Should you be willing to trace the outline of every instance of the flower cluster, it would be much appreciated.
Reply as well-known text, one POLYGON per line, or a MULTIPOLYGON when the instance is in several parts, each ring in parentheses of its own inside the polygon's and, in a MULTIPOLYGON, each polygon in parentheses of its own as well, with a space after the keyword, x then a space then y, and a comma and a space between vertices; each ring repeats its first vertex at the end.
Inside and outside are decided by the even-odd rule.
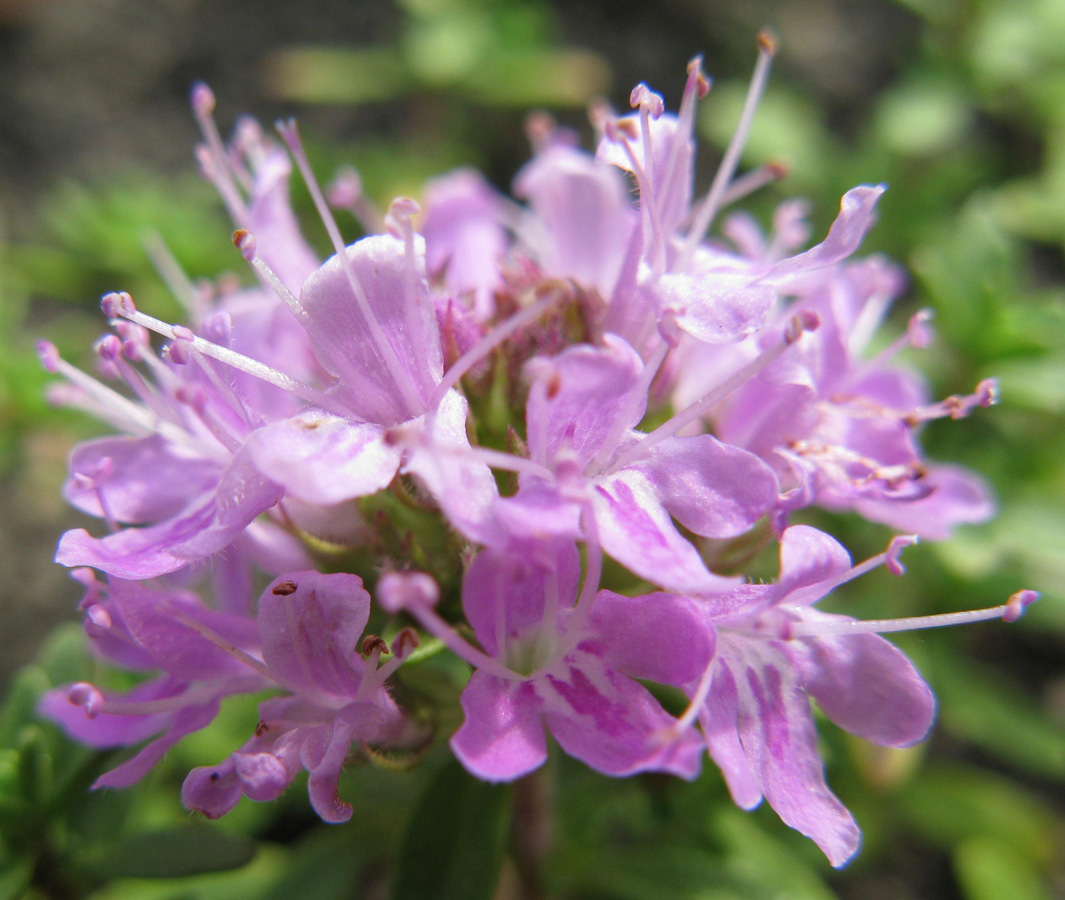
POLYGON ((429 183, 421 205, 401 197, 381 217, 350 170, 324 192, 315 179, 293 123, 278 125, 284 147, 245 121, 227 145, 213 124, 211 91, 197 85, 191 102, 205 137, 198 159, 236 223, 234 242, 258 277, 255 288, 193 284, 166 258, 161 263, 188 309, 189 325, 171 325, 140 311, 125 292, 102 300, 113 330, 96 345, 101 378, 89 377, 42 343, 44 366, 64 377, 53 397, 109 421, 121 434, 84 442, 71 453, 66 499, 104 524, 103 536, 78 528, 63 535, 56 556, 84 585, 85 628, 94 650, 114 665, 151 674, 126 693, 82 683, 48 693, 41 709, 81 741, 98 746, 145 745, 97 783, 121 787, 139 780, 180 738, 211 723, 224 697, 269 691, 246 743, 217 764, 189 773, 182 800, 213 819, 247 798, 273 800, 305 768, 314 810, 331 823, 353 815, 337 784, 349 754, 426 745, 432 720, 400 706, 389 688, 434 647, 470 664, 451 750, 473 775, 496 782, 520 778, 546 761, 549 733, 562 751, 613 777, 656 770, 692 780, 709 754, 741 807, 767 802, 840 866, 856 851, 860 835, 850 814, 825 784, 810 700, 842 728, 887 747, 921 741, 933 721, 934 697, 911 663, 878 632, 992 617, 1015 618, 1036 595, 1022 590, 996 609, 917 620, 866 622, 818 611, 815 604, 839 585, 881 564, 901 575, 901 548, 992 514, 988 492, 973 473, 924 461, 916 436, 923 422, 992 404, 994 384, 935 403, 895 354, 928 341, 927 316, 915 315, 904 335, 872 355, 865 352, 903 280, 884 258, 854 259, 883 187, 849 190, 826 237, 808 249, 803 207, 784 203, 768 236, 740 213, 725 218, 719 239, 707 235, 721 210, 782 173, 774 166, 735 176, 736 162, 775 48, 765 37, 741 124, 706 196, 695 196, 693 119, 708 83, 695 59, 676 115, 644 84, 632 90, 630 114, 593 109, 599 144, 593 156, 543 116, 529 121, 534 156, 515 178, 515 204, 467 169, 429 183), (790 519, 809 505, 851 511, 901 531, 884 553, 856 566, 833 536, 790 519), (287 196, 293 160, 303 176, 336 250, 323 264, 301 236, 287 196), (737 547, 779 547, 779 578, 762 584, 743 577, 737 547), (346 246, 330 207, 353 211, 368 235, 346 246))

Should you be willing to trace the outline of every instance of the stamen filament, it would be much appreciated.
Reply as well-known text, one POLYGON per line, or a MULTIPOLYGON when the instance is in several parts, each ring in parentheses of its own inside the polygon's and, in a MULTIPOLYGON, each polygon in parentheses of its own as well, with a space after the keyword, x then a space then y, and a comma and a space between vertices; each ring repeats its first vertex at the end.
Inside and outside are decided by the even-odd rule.
POLYGON ((640 458, 656 444, 672 436, 689 424, 697 420, 706 412, 740 386, 765 369, 791 347, 803 332, 815 330, 819 323, 816 318, 808 314, 805 318, 797 316, 789 322, 782 339, 770 347, 715 388, 655 429, 630 447, 615 460, 612 466, 613 472, 621 469, 640 458))
POLYGON ((1020 617, 1025 607, 1039 597, 1035 591, 1019 591, 1005 604, 985 609, 906 618, 878 620, 858 620, 834 619, 823 621, 799 622, 792 624, 788 632, 791 637, 814 637, 833 634, 886 633, 918 630, 963 624, 999 618, 1010 623, 1020 617))
POLYGON ((699 207, 685 241, 681 256, 682 265, 688 265, 697 246, 709 229, 718 210, 742 153, 756 109, 767 81, 771 63, 777 49, 776 40, 769 34, 763 31, 758 38, 759 54, 739 122, 716 173, 708 193, 699 207))
POLYGON ((174 326, 132 308, 127 295, 122 295, 113 305, 113 314, 129 320, 169 339, 187 341, 196 351, 291 393, 313 405, 348 419, 352 418, 351 411, 327 395, 277 370, 249 357, 196 336, 179 326, 180 334, 176 333, 174 326))
POLYGON ((524 681, 527 677, 510 669, 498 661, 476 648, 465 639, 448 623, 432 609, 424 605, 411 605, 407 610, 424 628, 444 643, 450 650, 476 668, 492 676, 510 681, 524 681))
POLYGON ((396 387, 407 406, 409 415, 415 417, 425 410, 415 390, 412 379, 406 374, 393 346, 387 337, 355 273, 347 254, 345 244, 305 153, 294 120, 277 123, 278 130, 289 149, 303 177, 319 215, 325 226, 346 279, 368 328, 396 387))

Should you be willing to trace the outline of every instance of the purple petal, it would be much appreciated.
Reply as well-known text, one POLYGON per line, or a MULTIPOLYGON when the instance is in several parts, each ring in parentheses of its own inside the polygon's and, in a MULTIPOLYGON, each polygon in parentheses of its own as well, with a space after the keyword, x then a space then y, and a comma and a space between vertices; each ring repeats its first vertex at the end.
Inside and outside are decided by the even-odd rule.
POLYGON ((582 469, 594 459, 614 432, 619 419, 626 429, 634 427, 642 418, 646 408, 646 390, 639 392, 639 379, 644 367, 641 359, 631 346, 617 336, 607 335, 601 348, 584 345, 572 347, 550 360, 537 360, 535 366, 536 378, 530 390, 526 413, 530 458, 545 465, 564 449, 573 453, 582 469))
POLYGON ((497 485, 489 467, 473 457, 466 429, 468 406, 466 399, 456 391, 448 391, 434 412, 425 417, 424 443, 413 447, 403 464, 402 471, 416 476, 426 486, 445 514, 450 525, 471 539, 481 539, 493 500, 498 496, 497 485))
POLYGON ((182 803, 187 810, 200 812, 209 819, 217 819, 229 812, 236 806, 242 795, 242 785, 233 760, 232 757, 216 767, 197 767, 190 771, 181 788, 182 803))
POLYGON ((316 694, 325 693, 340 697, 354 697, 360 684, 364 667, 358 653, 361 638, 369 616, 370 598, 358 576, 344 573, 322 574, 312 570, 287 574, 274 581, 260 597, 258 622, 262 640, 264 661, 278 681, 295 691, 316 694))
POLYGON ((886 188, 882 186, 861 186, 851 189, 842 198, 840 211, 823 242, 796 256, 786 259, 775 265, 765 277, 765 281, 775 281, 813 269, 833 264, 846 258, 856 250, 871 224, 875 204, 886 188))
POLYGON ((460 698, 465 717, 464 723, 450 740, 450 745, 457 758, 473 775, 488 781, 510 781, 538 768, 547 758, 546 738, 540 715, 540 702, 529 682, 510 683, 478 671, 473 673, 460 698))
POLYGON ((93 784, 93 788, 108 787, 118 788, 130 786, 138 781, 161 760, 164 755, 184 737, 209 725, 217 715, 219 708, 218 698, 202 706, 183 708, 175 715, 169 729, 162 735, 149 743, 132 758, 99 777, 93 784))
POLYGON ((826 855, 833 866, 842 866, 856 852, 861 836, 853 818, 825 783, 823 765, 817 750, 817 736, 808 700, 792 661, 784 650, 774 643, 719 636, 719 653, 723 648, 730 658, 737 659, 738 727, 739 738, 766 799, 785 823, 814 840, 826 855))
POLYGON ((678 327, 700 341, 712 344, 729 343, 740 340, 762 326, 777 297, 776 291, 768 285, 752 284, 752 275, 745 272, 726 272, 700 271, 694 274, 667 274, 658 281, 654 289, 660 309, 669 315, 678 327))
POLYGON ((604 774, 622 776, 644 771, 662 771, 692 780, 699 772, 702 746, 691 728, 676 737, 669 737, 676 720, 665 712, 649 691, 631 679, 606 666, 596 657, 585 654, 571 654, 567 659, 570 664, 562 671, 537 679, 537 692, 543 700, 544 719, 551 733, 566 752, 604 774))
POLYGON ((733 537, 745 532, 776 503, 778 486, 776 476, 762 460, 747 451, 719 442, 709 434, 690 437, 666 439, 654 447, 646 459, 636 464, 654 482, 664 507, 683 525, 700 536, 723 538, 733 537))
POLYGON ((853 506, 858 512, 871 520, 881 522, 901 531, 912 532, 931 540, 948 539, 956 526, 964 524, 980 524, 995 515, 995 503, 987 484, 975 474, 959 466, 938 464, 928 467, 922 483, 931 492, 923 498, 907 502, 859 499, 853 506))
MULTIPOLYGON (((715 643, 713 630, 708 626, 701 604, 689 598, 664 592, 628 598, 603 589, 596 596, 590 619, 591 640, 602 647, 601 656, 607 664, 634 678, 676 685, 681 685, 699 678, 710 663, 715 643)), ((588 649, 583 641, 580 648, 588 649)))
POLYGON ((212 497, 209 501, 185 514, 148 527, 128 528, 102 538, 95 538, 83 529, 69 530, 61 537, 55 557, 57 563, 68 566, 91 566, 119 578, 139 580, 169 573, 188 565, 190 558, 177 556, 172 552, 175 547, 188 543, 211 526, 214 520, 214 502, 212 497))
POLYGON ((371 494, 388 486, 398 469, 402 451, 383 440, 383 427, 370 423, 357 423, 316 410, 310 410, 292 418, 266 426, 253 434, 246 445, 251 457, 264 475, 284 488, 286 492, 309 503, 328 505, 371 494))
MULTIPOLYGON (((801 642, 804 652, 801 657, 807 689, 828 717, 845 730, 878 744, 896 747, 909 746, 924 740, 931 726, 936 712, 934 695, 906 656, 888 641, 876 634, 852 634, 805 638, 801 642)), ((836 621, 847 617, 823 614, 813 610, 802 610, 802 621, 836 621)))
POLYGON ((807 605, 820 599, 831 590, 832 586, 817 588, 824 583, 848 571, 851 567, 851 558, 843 546, 828 534, 810 526, 801 525, 788 528, 782 535, 780 549, 780 575, 777 585, 777 590, 782 601, 797 602, 807 605), (802 588, 809 588, 801 593, 801 600, 795 600, 788 596, 802 588))
POLYGON ((253 621, 245 617, 217 612, 204 607, 190 595, 175 591, 165 592, 149 589, 140 584, 112 581, 110 595, 132 637, 151 657, 157 666, 175 677, 189 681, 252 675, 251 671, 241 662, 221 649, 188 624, 181 621, 181 616, 196 621, 245 651, 252 650, 258 646, 258 634, 253 621))
POLYGON ((677 531, 658 498, 656 489, 646 475, 635 469, 628 469, 598 483, 592 496, 599 535, 605 552, 640 576, 671 591, 695 594, 720 592, 735 585, 737 581, 712 574, 706 567, 694 546, 677 531))
POLYGON ((217 462, 190 455, 157 435, 145 438, 107 437, 79 444, 72 452, 69 465, 73 477, 64 486, 64 499, 82 511, 98 517, 109 515, 116 521, 133 524, 154 522, 176 515, 192 500, 213 490, 221 474, 221 468, 217 462), (111 469, 109 477, 100 479, 97 490, 79 484, 78 474, 95 480, 102 467, 111 469), (106 514, 100 502, 101 493, 107 508, 106 514))
POLYGON ((557 590, 560 608, 571 608, 576 597, 580 573, 579 553, 574 542, 557 541, 548 548, 538 548, 541 553, 553 558, 541 561, 528 554, 505 553, 487 549, 480 552, 467 570, 462 587, 463 610, 482 647, 492 656, 499 656, 501 652, 497 644, 497 616, 501 611, 505 617, 505 636, 508 641, 520 639, 542 623, 546 590, 557 590))
POLYGON ((527 242, 537 249, 541 265, 547 275, 573 279, 581 284, 596 288, 606 297, 612 290, 622 263, 626 246, 635 223, 624 178, 615 168, 596 164, 591 157, 570 147, 555 145, 538 155, 519 172, 514 181, 514 195, 528 199, 543 228, 527 236, 527 242))
POLYGON ((720 768, 733 801, 743 809, 752 809, 760 803, 763 797, 759 779, 742 745, 738 728, 739 700, 734 676, 726 661, 719 654, 715 659, 712 686, 706 702, 699 715, 699 719, 708 751, 715 764, 720 768))
POLYGON ((299 300, 308 314, 303 323, 324 362, 340 379, 333 393, 364 421, 394 426, 423 412, 442 374, 442 357, 434 309, 430 298, 424 268, 424 247, 420 237, 416 238, 414 258, 408 260, 404 242, 387 235, 367 237, 344 249, 345 254, 382 330, 379 336, 364 318, 337 255, 330 258, 305 281, 299 300), (423 404, 421 409, 411 410, 398 380, 402 379, 423 404))

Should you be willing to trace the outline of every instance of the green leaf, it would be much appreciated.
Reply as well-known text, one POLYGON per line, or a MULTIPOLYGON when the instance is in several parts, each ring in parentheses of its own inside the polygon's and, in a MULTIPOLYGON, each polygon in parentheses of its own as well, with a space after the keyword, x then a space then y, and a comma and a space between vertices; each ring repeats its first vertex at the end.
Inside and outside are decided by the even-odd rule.
POLYGON ((1037 869, 1030 861, 1018 855, 995 840, 986 838, 976 838, 963 842, 954 853, 955 870, 966 900, 1050 900, 1050 894, 1037 869))
POLYGON ((1039 800, 1011 782, 987 771, 961 766, 942 766, 928 770, 900 794, 900 807, 918 832, 940 846, 952 847, 973 838, 990 839, 999 844, 1004 851, 1034 862, 1051 861, 1055 856, 1063 824, 1039 800))
POLYGON ((456 760, 450 759, 434 776, 414 809, 401 849, 392 892, 392 900, 488 900, 493 896, 498 880, 507 833, 510 792, 509 786, 486 784, 468 774, 456 760))
POLYGON ((0 860, 3 864, 0 868, 0 900, 23 900, 32 878, 34 864, 32 860, 24 860, 10 866, 5 860, 0 860))
POLYGON ((104 854, 88 863, 88 868, 96 874, 109 878, 129 877, 138 878, 175 878, 211 872, 220 872, 240 868, 252 860, 256 851, 255 845, 251 840, 224 832, 213 826, 183 826, 134 835, 113 841, 104 854))

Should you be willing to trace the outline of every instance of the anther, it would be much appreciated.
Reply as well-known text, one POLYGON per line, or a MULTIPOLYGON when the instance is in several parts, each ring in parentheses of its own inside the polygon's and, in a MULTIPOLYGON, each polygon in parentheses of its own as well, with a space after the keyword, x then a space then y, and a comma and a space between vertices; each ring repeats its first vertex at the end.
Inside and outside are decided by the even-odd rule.
POLYGON ((216 105, 216 98, 213 92, 209 86, 203 82, 197 81, 193 86, 190 92, 190 104, 194 112, 198 116, 209 116, 214 112, 216 105))
POLYGON ((653 91, 645 83, 641 82, 635 86, 630 94, 630 107, 647 112, 652 119, 658 119, 664 112, 664 101, 661 95, 653 91))
POLYGON ((298 590, 298 586, 294 581, 286 580, 274 586, 271 592, 273 595, 280 596, 288 596, 294 593, 298 590))
POLYGON ((99 689, 87 682, 79 682, 72 685, 68 692, 68 699, 72 704, 83 708, 89 718, 95 718, 103 709, 105 701, 103 696, 99 689))
POLYGON ((388 644, 380 636, 369 634, 365 636, 361 646, 360 655, 365 659, 369 659, 372 654, 376 651, 379 656, 390 653, 388 644))
POLYGON ((758 34, 757 41, 759 51, 770 56, 775 56, 779 49, 779 42, 775 34, 770 29, 765 28, 758 34))
POLYGON ((400 630, 395 637, 391 645, 391 650, 395 657, 399 659, 406 659, 419 645, 420 641, 416 630, 408 626, 400 630))
POLYGON ((1016 592, 1009 597, 1002 615, 1002 619, 1007 622, 1013 622, 1020 618, 1028 606, 1039 598, 1038 592, 1029 589, 1025 589, 1016 592))
POLYGON ((789 345, 793 344, 806 332, 816 331, 820 325, 820 317, 812 311, 804 310, 795 315, 788 321, 784 333, 784 342, 789 345))
POLYGON ((689 76, 689 82, 695 90, 697 99, 703 99, 708 93, 710 89, 710 82, 702 70, 702 55, 697 55, 691 59, 687 65, 686 71, 689 76))
POLYGON ((917 535, 898 535, 891 539, 885 555, 885 566, 893 575, 902 576, 906 570, 900 559, 902 551, 906 548, 917 544, 919 540, 917 535))
POLYGON ((58 349, 54 343, 46 340, 39 340, 36 345, 37 354, 43 368, 48 372, 52 374, 58 373, 60 359, 61 359, 58 349))
POLYGON ((232 240, 233 244, 238 248, 246 261, 251 262, 254 260, 257 251, 255 238, 250 232, 244 229, 239 229, 233 232, 232 240))
POLYGON ((101 308, 105 316, 112 318, 122 317, 136 312, 136 307, 130 294, 126 292, 111 292, 101 297, 101 308))

